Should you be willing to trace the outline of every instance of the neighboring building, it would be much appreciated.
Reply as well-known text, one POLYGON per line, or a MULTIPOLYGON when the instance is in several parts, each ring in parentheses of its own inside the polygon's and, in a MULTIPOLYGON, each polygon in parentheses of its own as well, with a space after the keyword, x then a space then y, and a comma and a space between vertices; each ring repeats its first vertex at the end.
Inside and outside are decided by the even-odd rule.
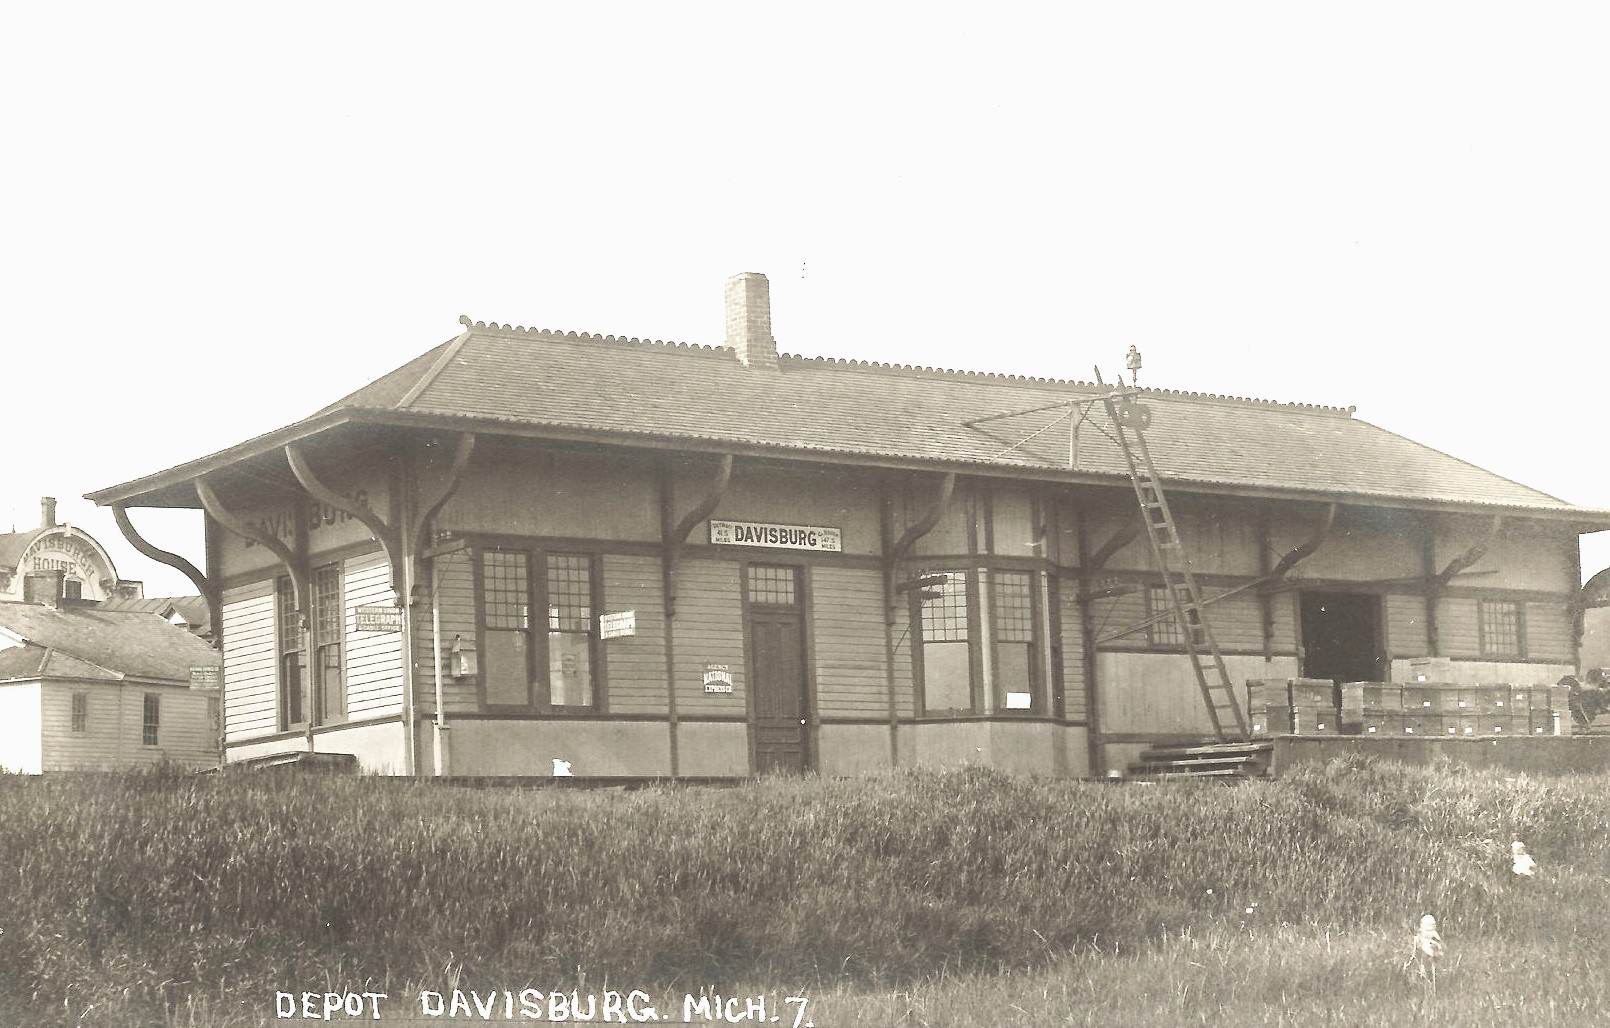
POLYGON ((11 600, 34 602, 62 597, 71 600, 95 601, 142 596, 142 583, 120 579, 106 550, 91 536, 79 529, 56 521, 56 498, 44 497, 41 501, 41 525, 29 531, 0 534, 0 602, 11 600))
POLYGON ((115 611, 132 611, 150 613, 205 640, 211 640, 213 635, 207 602, 204 597, 197 595, 170 597, 133 597, 108 599, 99 604, 101 609, 115 611))
MULTIPOLYGON (((356 754, 364 767, 394 774, 732 777, 791 767, 840 776, 884 767, 979 762, 1024 772, 1083 775, 1122 766, 1148 743, 1203 738, 1210 723, 1175 624, 1151 620, 1165 598, 1098 385, 778 355, 764 276, 740 275, 727 284, 728 347, 693 346, 470 323, 457 336, 311 417, 211 456, 89 495, 103 506, 204 508, 206 572, 148 546, 123 517, 130 542, 187 573, 217 610, 225 673, 225 754, 236 761, 305 750, 356 754)), ((1449 676, 1463 682, 1553 683, 1577 665, 1578 535, 1610 528, 1610 512, 1580 508, 1355 419, 1349 410, 1147 389, 1148 439, 1199 582, 1232 676, 1405 681, 1412 661, 1450 657, 1449 676)))
POLYGON ((90 605, 0 602, 0 768, 21 773, 112 769, 171 764, 195 769, 218 763, 219 717, 218 654, 209 644, 149 613, 107 611, 90 605))

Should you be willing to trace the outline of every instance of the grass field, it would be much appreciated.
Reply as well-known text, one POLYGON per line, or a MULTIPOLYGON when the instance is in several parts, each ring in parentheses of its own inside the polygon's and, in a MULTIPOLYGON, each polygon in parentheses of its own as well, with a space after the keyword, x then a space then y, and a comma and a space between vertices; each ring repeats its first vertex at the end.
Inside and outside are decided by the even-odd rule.
POLYGON ((632 993, 672 1024, 719 993, 737 1022, 752 1023, 755 1002, 786 1027, 801 1013, 818 1028, 846 1025, 1601 1025, 1610 1020, 1604 933, 1610 890, 1610 777, 1525 777, 1356 762, 1240 785, 1123 785, 1022 780, 974 768, 840 781, 774 780, 738 788, 619 791, 464 789, 421 783, 263 774, 0 780, 0 1024, 237 1025, 275 1023, 282 1003, 365 1002, 361 1019, 337 1010, 336 1022, 365 1023, 377 1003, 387 1023, 540 1023, 556 993, 593 998, 595 1020, 632 993), (1433 982, 1405 964, 1416 922, 1435 914, 1447 947, 1433 982), (1509 872, 1509 842, 1523 838, 1542 867, 1536 881, 1509 872))

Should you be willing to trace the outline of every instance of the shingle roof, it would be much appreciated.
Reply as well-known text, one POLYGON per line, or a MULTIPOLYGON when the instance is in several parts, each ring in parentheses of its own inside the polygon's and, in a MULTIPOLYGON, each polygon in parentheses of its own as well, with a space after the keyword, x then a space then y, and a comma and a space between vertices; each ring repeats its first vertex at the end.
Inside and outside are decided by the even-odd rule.
MULTIPOLYGON (((36 655, 33 673, 97 677, 94 668, 133 678, 188 681, 190 667, 215 666, 220 662, 217 651, 190 633, 149 613, 108 611, 97 607, 66 606, 58 608, 20 602, 0 602, 0 626, 25 639, 31 646, 51 651, 48 656, 36 655)), ((26 666, 29 658, 20 655, 22 647, 0 652, 9 657, 5 668, 18 678, 15 665, 26 666)))
MULTIPOLYGON (((136 497, 163 504, 186 503, 181 485, 192 477, 350 420, 462 425, 480 431, 643 442, 801 458, 836 457, 895 467, 936 466, 1065 481, 1128 480, 1102 399, 1108 389, 1088 383, 782 355, 775 367, 746 367, 729 348, 530 329, 460 319, 465 331, 300 422, 163 473, 90 494, 96 502, 123 502, 136 497)), ((1447 507, 1492 507, 1559 514, 1596 527, 1610 527, 1610 513, 1576 506, 1353 417, 1353 409, 1145 389, 1140 398, 1153 415, 1147 436, 1158 471, 1167 481, 1217 491, 1447 507)))
MULTIPOLYGON (((469 323, 466 333, 333 406, 465 417, 481 420, 815 452, 1047 471, 1074 471, 1116 476, 1127 474, 1100 396, 1107 390, 1088 383, 938 370, 784 355, 775 369, 744 367, 730 349, 469 323)), ((1146 389, 1141 399, 1153 415, 1146 439, 1164 480, 1267 490, 1567 510, 1573 505, 1353 417, 1350 409, 1146 389)))
POLYGON ((42 534, 52 529, 45 527, 38 527, 26 531, 7 533, 0 533, 0 569, 15 571, 23 555, 31 543, 42 534))

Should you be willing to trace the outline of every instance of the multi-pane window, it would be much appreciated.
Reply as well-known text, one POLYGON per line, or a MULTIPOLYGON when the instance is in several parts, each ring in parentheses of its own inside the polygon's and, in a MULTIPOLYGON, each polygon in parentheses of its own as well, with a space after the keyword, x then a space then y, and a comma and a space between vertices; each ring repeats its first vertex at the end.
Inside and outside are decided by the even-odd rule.
POLYGON ((591 559, 584 555, 565 555, 553 554, 546 557, 549 627, 549 704, 558 707, 589 707, 593 706, 592 613, 592 586, 591 559))
POLYGON ((1481 655, 1489 657, 1523 657, 1523 630, 1520 604, 1515 601, 1483 599, 1480 603, 1480 643, 1481 655))
POLYGON ((989 575, 992 583, 991 611, 994 624, 996 696, 1006 710, 1029 710, 1034 708, 1035 685, 1033 576, 1029 572, 1011 571, 994 571, 989 575))
POLYGON ((496 706, 525 706, 531 703, 529 662, 531 597, 527 555, 523 552, 486 551, 481 554, 482 593, 485 623, 482 664, 486 704, 496 706))
POLYGON ((71 697, 71 731, 76 734, 81 734, 87 731, 89 696, 86 692, 74 692, 71 697))
POLYGON ((142 728, 142 744, 146 746, 158 746, 160 719, 160 695, 148 693, 144 694, 142 728))
POLYGON ((306 660, 301 614, 297 607, 294 587, 289 577, 280 577, 276 587, 276 605, 278 616, 279 725, 280 731, 288 731, 305 723, 304 685, 306 660))
POLYGON ((313 606, 311 620, 313 633, 315 680, 315 707, 318 723, 324 724, 339 721, 344 717, 344 694, 342 668, 343 613, 339 567, 335 564, 315 569, 312 580, 313 606))
POLYGON ((967 576, 965 572, 937 572, 927 571, 918 576, 923 579, 944 579, 921 588, 919 618, 924 708, 927 713, 973 710, 972 665, 969 625, 967 576))
POLYGON ((797 573, 795 568, 759 565, 751 565, 748 569, 748 597, 751 604, 782 606, 791 606, 798 603, 797 573))
POLYGON ((1147 587, 1148 640, 1154 646, 1180 646, 1184 644, 1177 616, 1174 611, 1169 589, 1166 585, 1153 584, 1147 587))
POLYGON ((526 551, 487 550, 480 553, 482 623, 481 668, 485 705, 496 707, 588 709, 597 707, 597 671, 593 557, 573 554, 545 554, 537 561, 526 551), (546 601, 546 632, 539 632, 530 615, 533 608, 546 601))

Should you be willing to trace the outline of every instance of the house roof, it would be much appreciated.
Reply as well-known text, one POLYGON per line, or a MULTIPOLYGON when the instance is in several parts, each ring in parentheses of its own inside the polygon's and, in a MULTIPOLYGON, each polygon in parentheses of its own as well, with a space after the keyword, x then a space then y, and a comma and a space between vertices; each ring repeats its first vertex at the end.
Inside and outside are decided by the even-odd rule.
POLYGON ((30 603, 0 602, 0 628, 24 640, 27 645, 0 651, 0 679, 37 676, 126 678, 188 682, 191 667, 219 665, 218 651, 190 633, 150 613, 106 610, 95 606, 65 606, 56 608, 30 603))
POLYGON ((206 625, 210 616, 206 600, 198 595, 169 597, 114 597, 99 601, 100 610, 142 612, 168 619, 176 612, 188 625, 206 625))
MULTIPOLYGON (((782 355, 775 367, 745 366, 729 348, 530 329, 460 319, 465 331, 304 420, 219 454, 89 496, 98 502, 127 502, 243 458, 347 422, 416 423, 469 429, 807 458, 834 457, 898 467, 931 466, 1063 481, 1127 481, 1127 472, 1102 400, 1111 387, 1080 382, 782 355)), ((1610 512, 1581 508, 1356 418, 1352 409, 1148 389, 1138 397, 1152 416, 1146 439, 1164 481, 1215 491, 1426 506, 1499 508, 1566 516, 1597 527, 1610 527, 1610 512)))
POLYGON ((6 533, 0 533, 0 570, 15 571, 29 545, 42 534, 52 529, 48 527, 37 527, 26 531, 6 533))

